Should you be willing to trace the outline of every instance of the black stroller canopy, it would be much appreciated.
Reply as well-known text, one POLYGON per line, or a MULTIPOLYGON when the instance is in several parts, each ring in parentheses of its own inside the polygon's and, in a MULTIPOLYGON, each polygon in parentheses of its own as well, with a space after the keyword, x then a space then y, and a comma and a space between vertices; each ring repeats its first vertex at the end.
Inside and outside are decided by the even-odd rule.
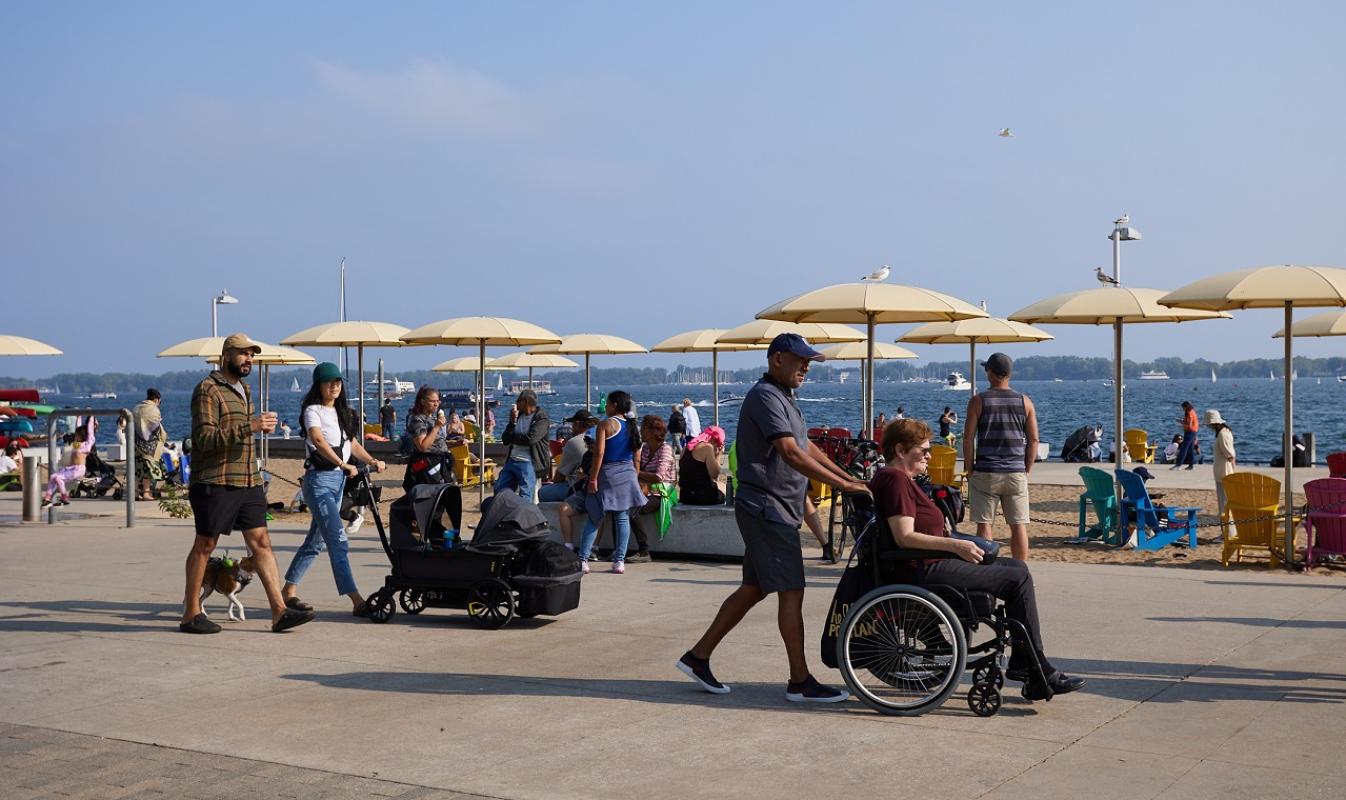
POLYGON ((488 545, 512 545, 548 539, 549 529, 546 519, 537 506, 525 501, 514 491, 505 491, 493 496, 471 542, 473 548, 488 545))
POLYGON ((1062 448, 1062 460, 1069 462, 1088 461, 1088 449, 1093 428, 1086 425, 1072 432, 1066 439, 1062 448))
MULTIPOLYGON (((412 486, 407 494, 411 501, 412 511, 418 530, 428 537, 435 529, 435 523, 440 520, 443 513, 443 507, 441 503, 441 497, 444 492, 451 489, 457 489, 456 485, 450 484, 423 484, 412 486)), ((441 527, 438 532, 443 532, 441 527)))

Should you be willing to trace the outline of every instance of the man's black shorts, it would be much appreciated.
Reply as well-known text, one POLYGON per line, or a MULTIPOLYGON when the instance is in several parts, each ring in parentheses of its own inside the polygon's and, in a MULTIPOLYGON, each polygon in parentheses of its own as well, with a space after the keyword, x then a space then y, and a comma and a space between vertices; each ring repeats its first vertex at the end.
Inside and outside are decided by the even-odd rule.
POLYGON ((214 538, 220 535, 228 535, 234 530, 246 530, 265 527, 267 510, 265 490, 261 486, 251 487, 232 487, 223 485, 192 483, 189 489, 189 499, 195 520, 196 535, 214 538))
POLYGON ((756 586, 765 594, 805 589, 805 578, 803 560, 798 531, 796 527, 766 519, 740 506, 735 506, 735 517, 745 548, 743 568, 743 584, 756 586))

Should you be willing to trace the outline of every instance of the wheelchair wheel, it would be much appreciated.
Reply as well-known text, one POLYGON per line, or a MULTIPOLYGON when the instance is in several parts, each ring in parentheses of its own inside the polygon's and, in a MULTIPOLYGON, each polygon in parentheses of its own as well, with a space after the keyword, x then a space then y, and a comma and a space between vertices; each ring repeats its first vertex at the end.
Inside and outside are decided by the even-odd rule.
POLYGON ((1002 671, 996 666, 983 666, 973 670, 972 679, 973 684, 977 684, 986 683, 993 684, 996 689, 1002 689, 1004 685, 1004 676, 1002 671))
POLYGON ((876 588, 855 603, 843 621, 838 637, 838 664, 848 687, 867 705, 885 715, 914 716, 939 706, 956 690, 966 665, 967 645, 962 623, 946 603, 932 592, 916 586, 895 585, 876 588))
POLYGON ((991 683, 975 683, 969 691, 967 697, 968 704, 973 713, 980 717, 987 717, 995 715, 1001 709, 1002 699, 1000 691, 991 683))
POLYGON ((498 629, 507 624, 515 615, 516 606, 511 587, 499 578, 489 578, 471 585, 467 608, 468 614, 481 626, 488 629, 498 629))

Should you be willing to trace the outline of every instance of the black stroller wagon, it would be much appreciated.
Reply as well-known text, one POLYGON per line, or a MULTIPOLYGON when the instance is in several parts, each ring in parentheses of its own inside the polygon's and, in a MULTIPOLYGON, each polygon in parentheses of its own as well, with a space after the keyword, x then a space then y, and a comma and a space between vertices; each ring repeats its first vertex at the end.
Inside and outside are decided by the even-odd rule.
POLYGON ((394 594, 405 613, 417 615, 427 607, 465 609, 473 620, 486 629, 499 629, 516 616, 558 615, 578 607, 583 566, 573 552, 548 538, 548 525, 538 508, 509 491, 494 497, 469 544, 445 549, 445 491, 456 487, 445 484, 415 485, 392 505, 389 536, 376 512, 375 519, 381 541, 393 568, 382 587, 366 600, 372 621, 386 623, 395 613, 394 594))

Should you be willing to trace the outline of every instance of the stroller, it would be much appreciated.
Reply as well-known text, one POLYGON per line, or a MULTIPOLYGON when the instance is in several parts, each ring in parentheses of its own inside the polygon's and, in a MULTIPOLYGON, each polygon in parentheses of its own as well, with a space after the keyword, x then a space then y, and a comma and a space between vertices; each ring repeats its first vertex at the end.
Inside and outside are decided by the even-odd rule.
MULTIPOLYGON (((484 513, 473 540, 465 546, 456 541, 445 524, 447 492, 458 487, 448 484, 418 484, 393 503, 388 533, 375 508, 374 516, 379 536, 393 568, 382 587, 367 599, 371 620, 384 624, 395 614, 394 595, 405 613, 416 615, 428 607, 463 609, 481 627, 498 630, 516 617, 555 616, 578 607, 582 569, 578 558, 561 544, 550 540, 547 522, 537 507, 509 491, 496 496, 484 513)), ((356 481, 362 487, 368 489, 368 472, 362 468, 356 481)))
POLYGON ((1062 460, 1069 463, 1088 463, 1095 460, 1090 454, 1090 445, 1093 440, 1094 428, 1087 425, 1077 429, 1066 438, 1062 448, 1062 460))
POLYGON ((91 450, 87 455, 85 463, 86 473, 70 490, 71 497, 104 497, 111 491, 115 500, 124 500, 124 487, 114 468, 99 457, 96 450, 91 450))

